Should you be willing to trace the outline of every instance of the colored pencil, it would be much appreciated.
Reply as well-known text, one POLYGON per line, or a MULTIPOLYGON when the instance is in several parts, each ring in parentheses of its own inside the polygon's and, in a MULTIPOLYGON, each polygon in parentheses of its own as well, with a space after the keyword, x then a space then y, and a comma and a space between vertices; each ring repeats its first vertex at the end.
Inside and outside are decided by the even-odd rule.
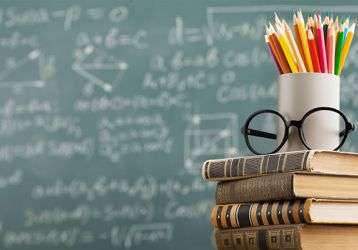
POLYGON ((297 17, 298 30, 300 38, 300 43, 301 41, 304 56, 307 66, 307 71, 311 72, 315 71, 314 70, 308 45, 307 36, 304 25, 304 22, 302 13, 299 10, 297 17))
POLYGON ((327 73, 327 65, 326 52, 325 45, 324 34, 320 16, 317 17, 316 30, 316 35, 319 58, 320 64, 320 68, 322 73, 327 73))
POLYGON ((331 67, 331 71, 330 73, 334 74, 335 68, 335 55, 336 43, 336 39, 337 37, 335 27, 332 22, 332 39, 331 56, 332 56, 331 63, 332 63, 331 67))
POLYGON ((283 72, 279 63, 278 60, 276 52, 274 52, 274 48, 273 47, 270 43, 269 40, 268 35, 265 35, 265 41, 267 45, 271 55, 273 58, 275 62, 277 69, 280 74, 284 73, 283 72))
POLYGON ((346 39, 347 34, 349 27, 349 18, 347 18, 342 25, 342 28, 344 32, 344 39, 346 39))
POLYGON ((270 23, 270 28, 268 28, 268 36, 269 40, 277 54, 278 61, 281 66, 282 72, 285 73, 289 73, 291 72, 286 58, 285 57, 283 52, 276 35, 272 30, 271 28, 273 28, 271 24, 270 23))
POLYGON ((300 54, 306 69, 307 69, 307 64, 304 59, 304 54, 301 41, 299 31, 297 20, 296 14, 294 14, 293 17, 293 23, 294 31, 297 43, 297 46, 299 50, 300 54))
POLYGON ((311 19, 312 24, 313 22, 312 28, 313 26, 312 31, 314 36, 318 35, 317 34, 317 22, 318 24, 317 14, 315 14, 311 19))
POLYGON ((285 30, 286 37, 287 37, 290 44, 293 50, 294 55, 296 60, 299 72, 306 72, 306 68, 299 50, 296 42, 293 36, 293 34, 290 28, 286 22, 287 21, 283 21, 283 25, 285 30))
POLYGON ((287 40, 281 27, 278 27, 277 32, 277 37, 283 51, 289 65, 290 69, 292 73, 296 73, 298 72, 298 68, 295 61, 293 54, 291 52, 288 41, 287 40))
POLYGON ((327 42, 328 29, 329 25, 329 18, 330 17, 326 16, 323 23, 323 29, 324 33, 325 43, 327 42))
POLYGON ((335 50, 334 52, 335 36, 335 32, 334 27, 333 25, 329 25, 327 33, 326 43, 327 59, 327 69, 328 73, 334 73, 334 58, 335 50))
POLYGON ((355 28, 355 23, 353 23, 349 29, 347 33, 347 34, 342 51, 340 63, 339 73, 338 74, 340 75, 344 66, 349 50, 353 39, 355 28))
POLYGON ((311 29, 308 29, 307 33, 309 49, 310 49, 311 56, 314 69, 314 72, 321 72, 320 64, 318 54, 316 43, 313 33, 311 29))
POLYGON ((306 24, 301 11, 297 11, 293 16, 293 32, 285 20, 281 18, 274 12, 274 23, 266 26, 265 42, 267 45, 271 55, 280 74, 304 72, 311 72, 328 73, 338 75, 342 73, 351 46, 355 31, 355 23, 349 24, 349 18, 345 18, 344 22, 340 22, 338 17, 335 18, 327 16, 322 16, 316 13, 312 16, 308 16, 306 24))
POLYGON ((340 26, 339 28, 339 20, 337 16, 334 23, 334 25, 336 33, 336 37, 337 37, 339 30, 340 26))
POLYGON ((340 66, 342 50, 343 46, 344 38, 344 34, 341 28, 340 29, 338 32, 336 42, 335 60, 335 69, 334 73, 335 75, 339 75, 340 66))

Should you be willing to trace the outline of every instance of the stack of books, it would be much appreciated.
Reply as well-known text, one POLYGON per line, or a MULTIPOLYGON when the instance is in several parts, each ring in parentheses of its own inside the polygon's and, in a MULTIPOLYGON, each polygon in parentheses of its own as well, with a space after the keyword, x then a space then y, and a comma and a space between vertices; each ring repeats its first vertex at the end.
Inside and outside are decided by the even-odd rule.
POLYGON ((326 249, 358 249, 358 154, 341 152, 327 151, 307 150, 266 155, 210 160, 203 163, 202 170, 202 177, 208 181, 218 181, 216 192, 216 203, 211 212, 211 222, 215 229, 215 237, 218 250, 243 249, 305 249, 326 249))

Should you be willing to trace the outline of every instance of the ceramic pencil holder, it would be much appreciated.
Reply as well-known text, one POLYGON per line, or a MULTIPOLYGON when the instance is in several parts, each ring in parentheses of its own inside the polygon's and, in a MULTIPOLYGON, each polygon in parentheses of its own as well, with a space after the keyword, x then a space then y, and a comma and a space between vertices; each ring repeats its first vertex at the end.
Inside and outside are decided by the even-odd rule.
MULTIPOLYGON (((301 120, 304 115, 311 109, 324 106, 340 110, 340 79, 337 75, 325 73, 289 73, 280 75, 278 79, 278 110, 288 121, 293 120, 301 120)), ((303 137, 312 149, 333 149, 335 145, 339 145, 340 140, 339 136, 340 118, 333 112, 317 112, 314 117, 306 119, 302 127, 304 127, 304 133, 303 137)), ((291 151, 307 149, 302 142, 299 136, 299 130, 295 127, 290 127, 287 141, 280 151, 291 151)), ((285 128, 281 125, 278 125, 278 144, 282 139, 285 128)))

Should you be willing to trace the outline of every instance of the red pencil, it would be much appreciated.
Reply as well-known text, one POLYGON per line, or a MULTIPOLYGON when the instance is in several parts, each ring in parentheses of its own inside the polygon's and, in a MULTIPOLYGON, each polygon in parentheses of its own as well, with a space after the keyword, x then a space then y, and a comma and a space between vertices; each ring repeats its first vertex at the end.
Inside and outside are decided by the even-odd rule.
POLYGON ((317 30, 316 28, 317 41, 319 57, 321 71, 324 73, 327 73, 327 59, 326 54, 325 41, 323 27, 321 21, 321 17, 322 16, 318 15, 317 20, 317 30))
POLYGON ((316 44, 314 36, 311 30, 312 29, 308 29, 307 33, 308 39, 308 43, 312 60, 314 71, 315 72, 321 72, 320 64, 319 60, 318 55, 316 44))

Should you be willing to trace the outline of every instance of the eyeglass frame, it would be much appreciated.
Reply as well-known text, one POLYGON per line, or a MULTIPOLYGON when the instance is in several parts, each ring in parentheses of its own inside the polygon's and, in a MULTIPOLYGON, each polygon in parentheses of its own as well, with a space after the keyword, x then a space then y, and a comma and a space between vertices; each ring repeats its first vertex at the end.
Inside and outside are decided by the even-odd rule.
POLYGON ((280 113, 276 111, 271 109, 267 109, 259 110, 251 114, 247 119, 244 125, 241 129, 241 133, 244 135, 245 141, 250 151, 257 155, 261 155, 265 153, 260 153, 254 149, 251 145, 249 141, 249 135, 272 139, 277 139, 277 135, 266 132, 248 128, 251 121, 254 117, 262 113, 272 113, 279 116, 283 121, 285 126, 285 130, 283 138, 281 143, 276 149, 266 154, 270 154, 277 153, 284 145, 287 142, 289 134, 289 128, 293 126, 297 128, 300 140, 307 149, 311 151, 312 147, 308 146, 303 134, 302 129, 302 125, 308 116, 315 112, 324 110, 328 111, 332 111, 337 113, 343 118, 345 125, 345 129, 340 132, 339 137, 343 136, 343 138, 339 145, 332 151, 338 150, 343 145, 347 138, 349 133, 355 130, 354 124, 350 123, 344 113, 337 109, 330 107, 316 107, 306 112, 300 120, 295 120, 287 121, 285 117, 280 113))

